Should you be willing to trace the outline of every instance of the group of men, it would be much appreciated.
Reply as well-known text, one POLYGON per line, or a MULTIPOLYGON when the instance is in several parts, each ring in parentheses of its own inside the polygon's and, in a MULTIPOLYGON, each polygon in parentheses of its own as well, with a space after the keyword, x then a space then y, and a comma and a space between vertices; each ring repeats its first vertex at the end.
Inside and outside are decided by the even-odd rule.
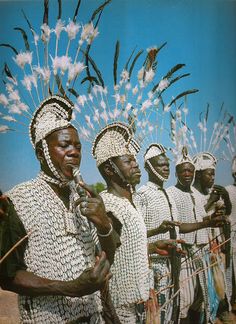
MULTIPOLYGON (((170 174, 170 164, 166 149, 156 142, 148 147, 144 156, 145 169, 148 174, 148 183, 137 190, 141 174, 136 158, 139 146, 129 125, 119 122, 112 123, 101 129, 94 140, 92 152, 99 170, 106 183, 106 190, 97 195, 89 186, 75 177, 75 170, 79 169, 81 158, 81 144, 77 130, 71 122, 72 103, 66 98, 56 95, 44 100, 34 115, 30 127, 30 135, 41 170, 36 179, 18 185, 1 197, 0 215, 1 219, 1 259, 22 237, 28 237, 1 262, 0 281, 1 288, 19 293, 19 306, 22 323, 146 323, 210 323, 230 310, 230 298, 235 292, 228 294, 224 270, 224 230, 229 224, 227 216, 231 214, 231 202, 235 194, 235 185, 228 191, 220 186, 214 186, 216 160, 208 151, 191 158, 184 147, 176 164, 176 185, 165 190, 164 185, 170 174)), ((233 283, 235 262, 228 277, 233 283)), ((235 165, 233 175, 236 180, 235 165)))

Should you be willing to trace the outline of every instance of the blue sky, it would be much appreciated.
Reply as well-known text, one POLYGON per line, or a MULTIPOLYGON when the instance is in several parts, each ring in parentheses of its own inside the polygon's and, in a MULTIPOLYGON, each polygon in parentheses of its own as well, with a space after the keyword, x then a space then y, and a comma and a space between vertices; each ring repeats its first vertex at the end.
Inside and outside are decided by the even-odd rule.
MULTIPOLYGON (((121 44, 120 65, 121 69, 134 47, 145 49, 153 45, 159 46, 166 41, 167 43, 158 56, 158 71, 160 78, 173 66, 178 63, 186 63, 183 73, 191 73, 190 77, 181 80, 168 92, 169 98, 187 89, 195 88, 200 89, 198 93, 188 98, 189 116, 189 123, 192 128, 196 128, 200 112, 206 108, 207 103, 210 103, 209 134, 223 101, 227 111, 235 116, 236 94, 236 1, 222 0, 113 0, 104 11, 99 27, 100 33, 93 46, 91 54, 102 71, 108 84, 112 79, 112 63, 115 43, 118 38, 121 44)), ((27 135, 28 131, 25 127, 25 134, 15 133, 0 134, 0 162, 0 188, 5 191, 18 183, 32 178, 37 174, 39 167, 27 135)), ((21 13, 22 8, 34 27, 41 24, 43 13, 43 1, 0 1, 0 43, 10 43, 19 49, 24 46, 19 33, 13 30, 14 27, 21 27, 27 30, 27 26, 21 13)), ((84 143, 84 152, 81 169, 84 179, 89 183, 94 183, 101 180, 88 146, 84 143)), ((92 12, 103 2, 96 0, 82 0, 78 21, 87 22, 92 12)), ((230 166, 229 162, 220 161, 218 165, 216 182, 225 185, 232 182, 230 166)), ((66 20, 73 15, 77 1, 65 0, 62 3, 62 18, 66 20)), ((8 49, 0 47, 0 62, 1 70, 5 61, 9 61, 13 53, 8 49)), ((57 1, 50 1, 50 25, 54 26, 57 12, 57 1)), ((173 171, 168 184, 173 184, 175 180, 173 171)), ((142 183, 146 180, 145 172, 143 172, 142 183)), ((1 82, 0 92, 3 92, 3 86, 1 82)))

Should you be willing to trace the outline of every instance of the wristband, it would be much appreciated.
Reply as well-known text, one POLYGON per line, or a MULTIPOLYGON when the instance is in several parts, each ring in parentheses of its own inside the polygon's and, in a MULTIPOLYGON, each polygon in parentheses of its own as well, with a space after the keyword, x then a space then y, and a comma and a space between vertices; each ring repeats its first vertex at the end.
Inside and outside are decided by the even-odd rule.
POLYGON ((98 232, 97 231, 98 236, 103 237, 108 237, 111 233, 113 231, 113 227, 111 223, 110 224, 110 229, 107 234, 101 234, 98 232))

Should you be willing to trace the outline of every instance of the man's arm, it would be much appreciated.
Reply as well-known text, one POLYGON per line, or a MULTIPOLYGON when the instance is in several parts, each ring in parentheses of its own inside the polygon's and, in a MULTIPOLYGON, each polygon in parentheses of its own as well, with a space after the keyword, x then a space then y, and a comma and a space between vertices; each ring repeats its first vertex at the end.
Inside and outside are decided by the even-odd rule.
POLYGON ((195 231, 201 229, 209 227, 220 227, 229 222, 229 221, 226 215, 222 215, 221 212, 217 211, 216 212, 209 217, 210 216, 206 216, 202 222, 190 223, 181 223, 181 225, 179 227, 179 232, 182 233, 187 233, 195 231))
MULTIPOLYGON (((69 281, 49 280, 50 279, 40 277, 26 270, 27 268, 24 262, 24 254, 27 242, 27 239, 15 249, 0 265, 0 285, 2 289, 9 290, 21 294, 31 296, 54 295, 77 297, 90 294, 98 290, 110 279, 111 275, 109 271, 110 267, 110 264, 104 251, 101 255, 96 257, 96 261, 94 266, 83 271, 83 272, 77 279, 69 281)), ((4 242, 1 247, 0 254, 2 258, 9 249, 17 243, 20 239, 26 235, 25 229, 15 210, 14 206, 10 200, 8 200, 9 204, 8 209, 8 213, 1 224, 2 241, 4 242)))
POLYGON ((109 272, 110 266, 106 256, 105 252, 102 252, 100 256, 96 257, 96 261, 94 267, 87 269, 76 279, 68 281, 51 280, 44 278, 38 276, 32 273, 25 270, 18 270, 13 278, 0 278, 0 285, 2 289, 9 290, 22 295, 33 296, 62 295, 61 296, 79 297, 90 294, 96 291, 101 289, 107 282, 111 278, 111 273, 109 272))
POLYGON ((147 237, 151 237, 159 234, 168 232, 176 226, 180 226, 181 223, 177 221, 170 221, 166 220, 162 222, 159 227, 147 231, 147 237))

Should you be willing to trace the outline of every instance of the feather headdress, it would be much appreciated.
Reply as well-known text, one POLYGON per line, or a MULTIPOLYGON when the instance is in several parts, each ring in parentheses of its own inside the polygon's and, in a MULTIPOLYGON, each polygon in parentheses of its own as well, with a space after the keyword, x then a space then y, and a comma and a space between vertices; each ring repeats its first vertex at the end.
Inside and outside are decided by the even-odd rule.
POLYGON ((229 161, 232 162, 232 173, 235 173, 236 171, 236 125, 235 120, 231 115, 231 126, 227 131, 226 136, 225 134, 224 140, 226 144, 227 148, 227 152, 223 151, 223 155, 224 159, 229 161))
MULTIPOLYGON (((120 44, 117 40, 114 53, 113 68, 113 77, 114 83, 112 88, 106 86, 100 70, 91 56, 87 56, 87 78, 84 79, 89 83, 89 90, 87 95, 80 95, 74 92, 74 95, 77 97, 75 105, 75 120, 78 124, 80 136, 87 141, 92 143, 97 134, 105 127, 112 123, 121 122, 129 125, 135 135, 135 138, 139 145, 144 144, 146 137, 153 138, 157 127, 157 119, 159 125, 159 115, 164 115, 169 111, 176 101, 184 95, 183 93, 170 100, 168 104, 163 101, 166 100, 165 93, 175 82, 189 75, 188 73, 176 76, 175 73, 184 67, 184 64, 178 64, 171 68, 165 75, 158 79, 157 57, 159 52, 166 44, 165 43, 159 47, 152 47, 148 48, 145 55, 144 50, 136 51, 134 50, 128 58, 123 68, 119 69, 120 44)), ((189 90, 188 93, 196 92, 198 90, 189 90)))
MULTIPOLYGON (((23 14, 30 31, 30 39, 23 28, 18 27, 14 29, 20 32, 24 40, 25 48, 19 51, 10 44, 2 43, 0 46, 9 48, 14 54, 13 61, 16 65, 18 69, 16 76, 11 71, 10 64, 5 62, 4 69, 4 78, 5 92, 0 94, 0 118, 6 123, 0 126, 0 132, 6 132, 10 130, 18 130, 19 123, 27 126, 30 119, 32 119, 35 110, 41 110, 44 102, 58 94, 67 102, 66 105, 70 107, 70 102, 68 98, 81 81, 79 81, 86 68, 85 56, 84 52, 88 54, 92 43, 98 34, 98 23, 100 19, 101 13, 110 0, 106 0, 101 6, 94 11, 88 23, 78 23, 76 22, 81 0, 78 1, 73 18, 66 23, 61 19, 62 7, 59 0, 58 15, 56 24, 54 28, 49 27, 49 0, 44 0, 44 10, 43 23, 38 30, 34 28, 24 13, 23 14), (33 49, 31 49, 31 43, 33 43, 33 49)), ((50 125, 50 115, 47 121, 50 125)), ((30 132, 32 133, 32 122, 30 132)))
POLYGON ((215 168, 217 159, 216 159, 215 155, 219 149, 223 140, 228 133, 232 119, 227 117, 228 116, 227 112, 223 110, 223 105, 218 114, 218 119, 214 122, 212 130, 212 127, 209 131, 209 119, 210 105, 208 104, 205 112, 200 113, 199 119, 199 123, 197 125, 197 129, 193 130, 194 128, 187 121, 188 108, 186 106, 181 109, 177 109, 176 113, 171 115, 171 139, 174 145, 173 153, 177 161, 183 146, 186 146, 191 153, 192 156, 195 156, 195 161, 198 160, 198 168, 205 167, 202 165, 211 165, 215 168), (202 163, 199 163, 201 159, 202 163), (206 163, 203 161, 208 161, 206 163))

